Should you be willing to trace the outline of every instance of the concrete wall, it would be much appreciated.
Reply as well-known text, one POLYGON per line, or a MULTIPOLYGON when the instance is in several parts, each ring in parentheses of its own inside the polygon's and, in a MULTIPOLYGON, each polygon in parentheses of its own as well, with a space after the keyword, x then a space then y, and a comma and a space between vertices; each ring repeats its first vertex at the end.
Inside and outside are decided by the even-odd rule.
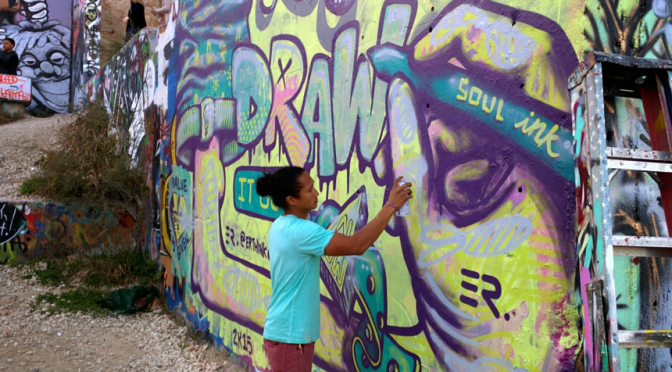
POLYGON ((102 14, 101 0, 73 0, 72 7, 72 51, 70 101, 74 107, 78 107, 85 99, 85 84, 89 79, 97 74, 100 68, 101 18, 102 14))
POLYGON ((17 5, 10 8, 8 0, 0 0, 0 40, 9 37, 16 41, 15 49, 20 59, 18 75, 32 79, 32 102, 28 109, 40 114, 65 113, 69 111, 71 103, 77 105, 84 98, 83 87, 87 80, 98 72, 100 63, 99 49, 100 41, 100 25, 101 11, 100 0, 17 0, 17 5))
POLYGON ((4 264, 21 259, 41 257, 52 254, 66 254, 74 251, 115 245, 120 246, 132 246, 133 242, 132 233, 135 221, 128 213, 120 217, 107 212, 102 212, 94 208, 87 208, 80 205, 44 202, 18 201, 0 201, 0 264, 4 264))
MULTIPOLYGON (((255 193, 254 181, 265 170, 290 164, 304 166, 319 183, 321 207, 310 216, 326 227, 349 235, 365 224, 385 203, 385 187, 399 174, 415 182, 416 196, 411 205, 412 217, 396 219, 364 257, 324 258, 321 273, 322 338, 317 342, 315 368, 331 371, 427 370, 571 371, 584 369, 583 343, 585 332, 581 291, 581 253, 575 243, 576 210, 575 149, 567 78, 587 49, 669 58, 669 9, 665 2, 607 1, 445 1, 375 0, 250 2, 175 0, 167 27, 141 32, 88 84, 89 100, 104 100, 113 116, 125 113, 122 130, 134 140, 128 152, 148 170, 148 184, 151 188, 145 244, 166 270, 166 286, 172 306, 253 369, 268 370, 261 337, 270 291, 267 230, 281 211, 255 193)), ((623 359, 628 370, 669 363, 669 353, 633 354, 623 359)), ((636 291, 627 295, 632 311, 624 317, 624 327, 638 327, 642 299, 636 291)), ((623 279, 625 288, 651 273, 623 279)))
POLYGON ((20 0, 18 8, 8 8, 7 1, 0 1, 0 39, 7 37, 13 38, 16 42, 15 50, 19 56, 20 62, 18 70, 19 75, 32 79, 32 102, 29 108, 40 112, 67 112, 70 101, 71 51, 71 31, 72 9, 70 0, 20 0))

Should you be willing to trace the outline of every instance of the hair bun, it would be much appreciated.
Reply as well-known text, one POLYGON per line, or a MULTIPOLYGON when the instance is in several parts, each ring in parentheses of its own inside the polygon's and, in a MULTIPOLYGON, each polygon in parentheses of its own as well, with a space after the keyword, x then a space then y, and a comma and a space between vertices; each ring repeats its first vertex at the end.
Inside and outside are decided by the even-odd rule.
POLYGON ((263 197, 271 195, 271 191, 273 190, 274 186, 274 174, 269 172, 263 172, 263 176, 259 177, 256 183, 256 189, 258 194, 263 197))
POLYGON ((302 167, 288 166, 279 169, 274 172, 264 172, 263 175, 256 180, 256 186, 257 194, 262 197, 270 196, 273 203, 278 207, 284 209, 286 206, 286 198, 290 196, 298 198, 303 184, 298 180, 305 171, 302 167))

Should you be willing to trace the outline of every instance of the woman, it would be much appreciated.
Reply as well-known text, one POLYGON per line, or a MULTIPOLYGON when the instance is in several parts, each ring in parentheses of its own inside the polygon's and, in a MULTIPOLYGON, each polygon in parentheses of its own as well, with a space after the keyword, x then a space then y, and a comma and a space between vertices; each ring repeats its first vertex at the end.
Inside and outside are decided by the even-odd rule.
POLYGON ((320 286, 319 273, 321 256, 361 255, 377 240, 396 211, 412 197, 411 183, 398 184, 402 177, 396 179, 386 203, 376 217, 352 236, 348 236, 330 231, 307 219, 309 212, 317 207, 319 194, 310 175, 300 167, 284 167, 273 173, 266 173, 257 180, 257 193, 261 196, 270 196, 274 204, 283 209, 284 214, 275 220, 269 232, 269 250, 272 293, 264 328, 264 347, 272 372, 302 372, 311 370, 315 342, 320 336, 319 290, 320 286))
MULTIPOLYGON (((11 24, 15 24, 14 18, 16 14, 20 9, 21 5, 21 0, 0 0, 0 25, 11 24)), ((33 4, 28 1, 29 12, 33 4)))
POLYGON ((127 23, 126 31, 125 42, 127 42, 138 32, 142 29, 147 26, 145 18, 144 9, 144 5, 142 0, 131 0, 130 7, 128 14, 123 20, 124 23, 127 23))
POLYGON ((169 15, 166 13, 169 13, 171 9, 172 5, 172 1, 170 0, 162 0, 161 2, 162 6, 160 8, 152 7, 151 11, 152 13, 153 14, 161 17, 161 23, 162 27, 167 25, 169 15))

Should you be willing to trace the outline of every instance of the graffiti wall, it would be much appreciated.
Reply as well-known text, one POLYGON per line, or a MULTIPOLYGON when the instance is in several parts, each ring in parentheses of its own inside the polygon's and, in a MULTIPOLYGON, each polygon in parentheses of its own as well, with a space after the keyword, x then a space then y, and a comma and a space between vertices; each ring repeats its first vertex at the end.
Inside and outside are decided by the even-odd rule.
POLYGON ((66 113, 70 102, 71 50, 71 13, 72 9, 69 2, 54 0, 20 0, 0 2, 0 39, 7 37, 13 38, 16 43, 15 50, 19 57, 20 61, 17 74, 32 80, 32 102, 29 108, 42 113, 57 112, 66 113))
POLYGON ((100 66, 101 19, 101 0, 74 0, 72 6, 72 48, 71 71, 70 101, 74 107, 78 107, 82 104, 85 96, 85 85, 87 81, 98 73, 100 66))
POLYGON ((80 10, 83 4, 84 11, 85 27, 84 39, 85 45, 85 55, 83 71, 87 80, 98 72, 100 68, 100 54, 101 10, 101 0, 86 0, 82 5, 80 2, 80 10))
MULTIPOLYGON (((114 130, 122 131, 122 135, 127 136, 130 143, 127 150, 130 156, 136 161, 144 157, 145 148, 147 141, 145 134, 145 125, 152 126, 152 122, 149 117, 145 118, 144 113, 150 102, 148 85, 154 85, 154 71, 150 54, 154 48, 155 43, 152 39, 157 30, 146 29, 131 40, 121 50, 116 56, 112 57, 109 63, 92 79, 87 88, 90 99, 103 101, 108 110, 109 114, 115 124, 114 130), (146 67, 145 63, 151 65, 146 67)), ((144 165, 149 167, 149 163, 144 165)))
POLYGON ((75 108, 79 108, 80 104, 84 97, 84 85, 86 81, 86 76, 84 68, 86 51, 85 38, 85 20, 86 22, 84 11, 79 0, 74 0, 72 4, 72 37, 71 64, 70 93, 69 100, 75 108))
POLYGON ((102 212, 94 208, 86 208, 78 205, 34 202, 14 202, 2 201, 0 205, 0 265, 11 261, 33 257, 37 257, 46 253, 66 253, 75 249, 90 248, 115 245, 130 246, 132 242, 132 230, 135 225, 134 219, 127 213, 119 218, 109 213, 102 212))
MULTIPOLYGON (((572 371, 584 369, 585 307, 578 286, 584 273, 576 265, 586 259, 576 245, 576 195, 575 140, 567 81, 583 52, 599 39, 612 46, 615 31, 607 26, 608 9, 598 1, 532 2, 378 0, 374 1, 219 1, 197 2, 174 0, 165 26, 140 33, 89 82, 87 94, 91 101, 102 100, 133 141, 127 152, 145 169, 152 194, 147 202, 145 245, 166 271, 165 283, 171 305, 251 368, 269 370, 261 341, 270 288, 267 231, 281 211, 255 193, 255 181, 263 171, 290 164, 304 167, 319 182, 320 207, 309 217, 329 229, 352 235, 380 210, 386 199, 386 187, 401 174, 415 184, 411 217, 394 219, 374 246, 362 257, 323 258, 321 269, 321 337, 316 346, 315 369, 328 371, 435 370, 460 371, 572 371)), ((660 18, 653 2, 643 9, 652 40, 632 48, 649 53, 664 53, 668 16, 660 18)), ((629 363, 641 366, 641 357, 634 355, 629 363)))

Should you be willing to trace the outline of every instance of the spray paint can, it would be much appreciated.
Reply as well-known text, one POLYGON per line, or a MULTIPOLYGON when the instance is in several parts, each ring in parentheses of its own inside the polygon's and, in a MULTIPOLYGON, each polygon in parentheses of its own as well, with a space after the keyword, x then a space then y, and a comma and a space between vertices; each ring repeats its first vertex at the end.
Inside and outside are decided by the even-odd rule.
MULTIPOLYGON (((405 217, 409 215, 410 213, 410 200, 409 200, 405 202, 405 203, 400 209, 395 212, 395 215, 399 217, 405 217)), ((399 181, 399 186, 400 186, 407 182, 405 179, 403 179, 399 181)))

